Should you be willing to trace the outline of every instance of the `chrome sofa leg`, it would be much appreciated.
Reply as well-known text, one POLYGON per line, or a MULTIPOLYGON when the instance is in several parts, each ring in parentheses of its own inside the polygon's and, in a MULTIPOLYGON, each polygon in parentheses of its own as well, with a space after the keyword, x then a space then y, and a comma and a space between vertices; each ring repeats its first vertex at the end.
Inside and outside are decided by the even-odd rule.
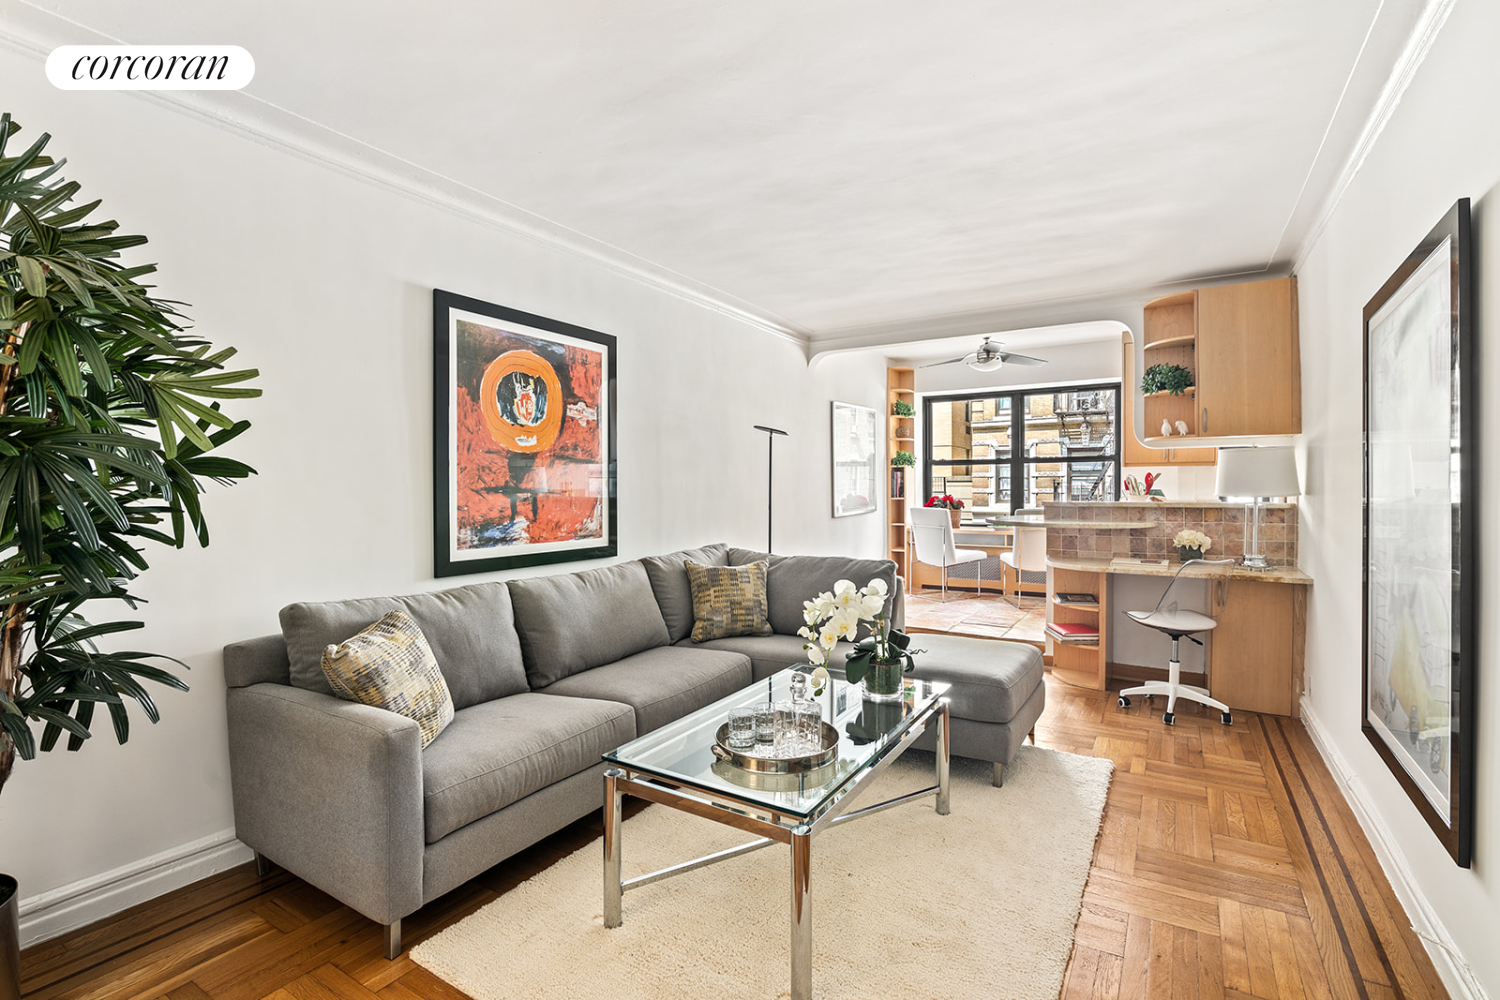
POLYGON ((271 864, 267 858, 259 852, 255 852, 254 857, 256 875, 259 877, 264 877, 270 874, 271 864))
POLYGON ((992 762, 992 786, 998 788, 1003 787, 1003 783, 1004 765, 999 762, 992 762))
POLYGON ((399 918, 383 926, 384 933, 385 957, 389 960, 395 960, 401 955, 401 922, 399 918))

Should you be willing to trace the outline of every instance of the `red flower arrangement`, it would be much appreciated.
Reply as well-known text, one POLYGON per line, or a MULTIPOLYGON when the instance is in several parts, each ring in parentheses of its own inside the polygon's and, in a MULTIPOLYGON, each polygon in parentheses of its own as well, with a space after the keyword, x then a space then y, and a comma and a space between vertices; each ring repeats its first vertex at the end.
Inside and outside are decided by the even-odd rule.
POLYGON ((929 498, 923 506, 931 508, 963 509, 964 505, 963 501, 954 497, 950 494, 945 494, 941 496, 934 496, 929 498))

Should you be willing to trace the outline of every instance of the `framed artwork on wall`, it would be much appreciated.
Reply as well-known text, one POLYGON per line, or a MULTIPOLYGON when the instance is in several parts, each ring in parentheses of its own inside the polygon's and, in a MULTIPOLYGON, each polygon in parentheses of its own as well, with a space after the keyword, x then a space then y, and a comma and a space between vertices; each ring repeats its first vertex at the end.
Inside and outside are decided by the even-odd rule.
POLYGON ((881 473, 876 436, 876 414, 873 408, 835 401, 832 405, 832 451, 833 517, 840 517, 875 512, 876 496, 881 473))
POLYGON ((1473 837, 1476 633, 1475 609, 1478 454, 1474 434, 1476 414, 1469 202, 1463 198, 1424 238, 1364 308, 1364 561, 1362 731, 1459 866, 1470 866, 1473 837))
POLYGON ((616 337, 444 291, 434 289, 434 573, 440 577, 575 560, 617 555, 615 395, 616 337))

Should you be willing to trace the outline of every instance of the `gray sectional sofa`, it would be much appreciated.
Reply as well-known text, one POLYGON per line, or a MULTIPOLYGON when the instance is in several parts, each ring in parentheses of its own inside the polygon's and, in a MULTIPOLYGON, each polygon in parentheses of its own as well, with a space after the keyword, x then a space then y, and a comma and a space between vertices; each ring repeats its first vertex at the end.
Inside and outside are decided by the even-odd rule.
MULTIPOLYGON (((889 615, 899 625, 903 599, 894 564, 884 560, 766 555, 719 544, 570 574, 478 584, 411 596, 291 605, 281 611, 282 633, 231 644, 224 649, 233 798, 238 838, 254 850, 262 872, 271 860, 386 927, 386 955, 400 954, 400 919, 529 845, 601 807, 603 753, 804 659, 800 637, 802 602, 844 578, 862 585, 879 576, 890 586, 889 615), (421 626, 454 700, 455 720, 423 751, 414 720, 335 697, 320 671, 322 652, 400 607, 421 626), (684 561, 735 566, 769 558, 767 589, 774 635, 691 642, 692 599, 684 561)), ((922 635, 918 674, 951 682, 953 753, 994 762, 996 782, 1043 710, 1041 653, 1029 645, 922 635)))

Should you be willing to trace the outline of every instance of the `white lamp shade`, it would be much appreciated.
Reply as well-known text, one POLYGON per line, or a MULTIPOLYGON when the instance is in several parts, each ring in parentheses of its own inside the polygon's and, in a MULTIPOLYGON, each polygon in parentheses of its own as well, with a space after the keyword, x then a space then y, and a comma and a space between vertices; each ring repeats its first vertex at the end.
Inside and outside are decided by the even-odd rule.
POLYGON ((1288 497, 1301 495, 1294 450, 1290 447, 1219 448, 1217 461, 1216 494, 1220 497, 1288 497))
POLYGON ((971 369, 982 372, 988 372, 997 370, 1003 366, 1004 359, 998 355, 984 360, 976 359, 967 363, 971 369))

